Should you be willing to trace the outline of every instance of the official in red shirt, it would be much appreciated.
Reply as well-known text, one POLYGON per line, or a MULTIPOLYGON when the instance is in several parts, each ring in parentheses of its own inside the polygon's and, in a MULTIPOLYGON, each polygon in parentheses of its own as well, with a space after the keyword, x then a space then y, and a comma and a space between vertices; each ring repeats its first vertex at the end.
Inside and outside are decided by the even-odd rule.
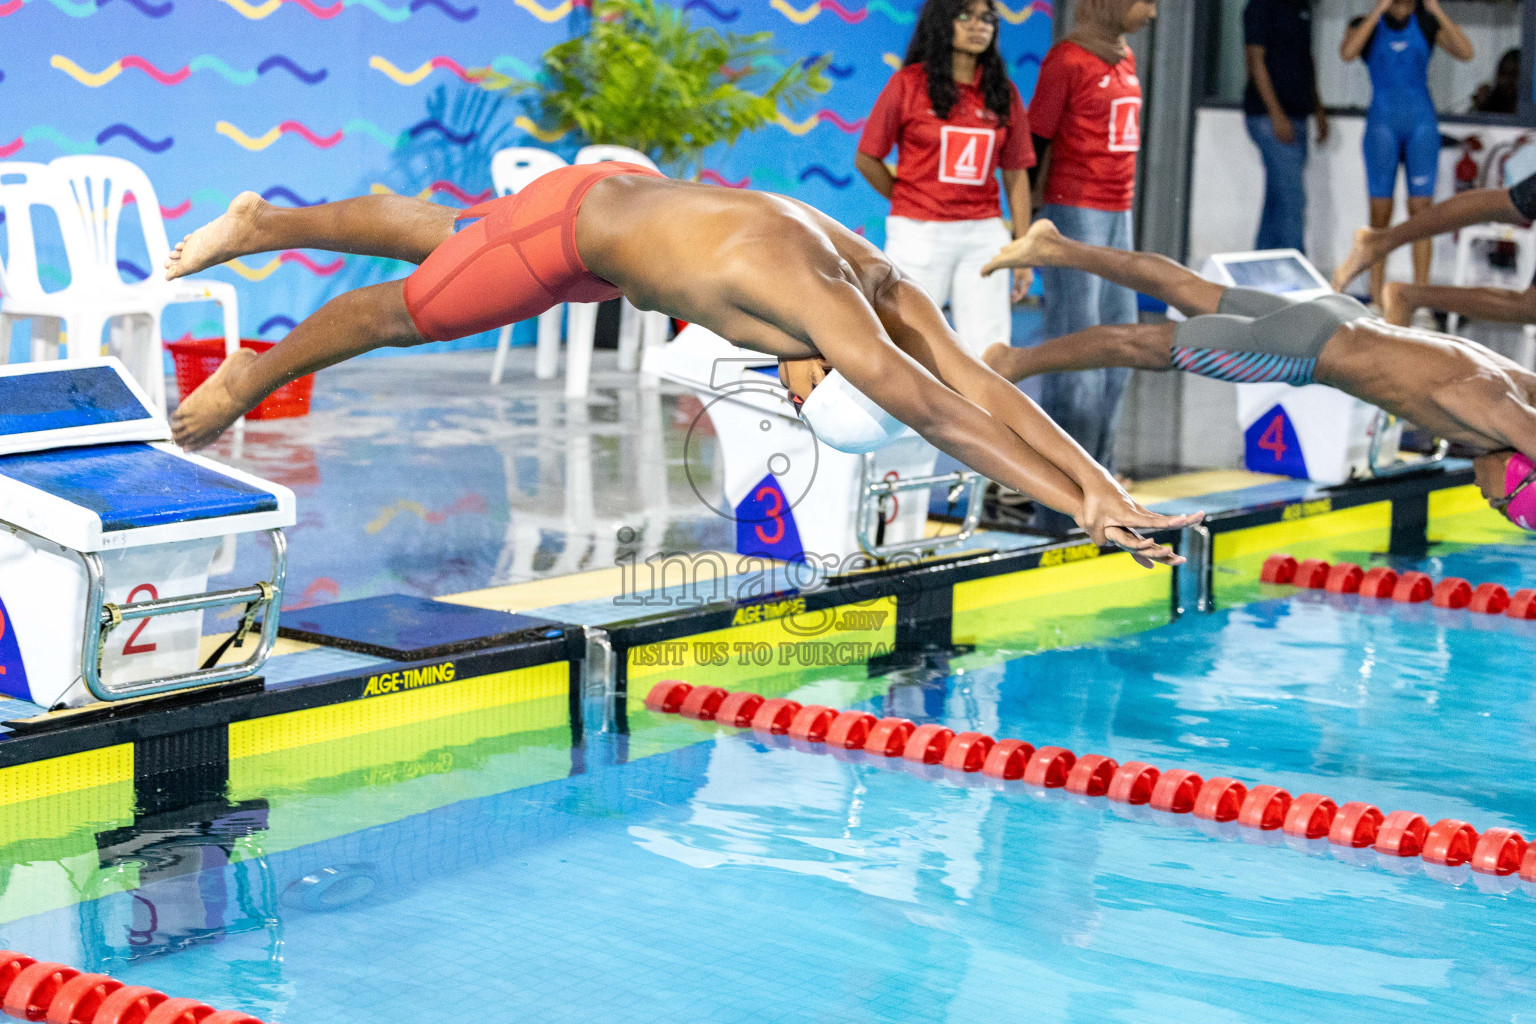
MULTIPOLYGON (((1007 186, 1014 230, 1021 234, 1031 222, 1027 169, 1035 163, 1028 114, 997 50, 998 15, 990 0, 927 0, 920 14, 903 66, 886 84, 869 118, 856 154, 856 166, 874 188, 891 201, 885 252, 902 271, 916 281, 941 307, 947 304, 957 334, 968 349, 979 356, 990 344, 1008 344, 1011 332, 1010 288, 1006 275, 983 280, 979 269, 994 252, 1014 236, 1002 218, 997 171, 1007 186), (899 153, 894 176, 883 161, 894 145, 899 153)), ((1012 299, 1021 299, 1032 279, 1028 271, 1013 278, 1012 299)))
MULTIPOLYGON (((1050 50, 1042 64, 1029 112, 1041 163, 1036 176, 1041 195, 1040 217, 1052 220, 1064 235, 1088 244, 1134 250, 1132 219, 1137 154, 1139 150, 1142 96, 1134 56, 1124 39, 1156 16, 1156 4, 1147 0, 1080 0, 1073 33, 1050 50)), ((1117 368, 1042 377, 1041 406, 1095 458, 1112 470, 1120 401, 1131 371, 1117 368)), ((1057 338, 1095 325, 1136 323, 1136 293, 1076 269, 1042 268, 1041 273, 1046 337, 1057 338)))

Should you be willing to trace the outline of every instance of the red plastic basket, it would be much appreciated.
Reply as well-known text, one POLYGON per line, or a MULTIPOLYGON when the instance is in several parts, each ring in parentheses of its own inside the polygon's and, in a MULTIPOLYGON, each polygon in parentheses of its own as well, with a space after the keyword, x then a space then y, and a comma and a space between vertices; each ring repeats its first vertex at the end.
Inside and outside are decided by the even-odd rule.
MULTIPOLYGON (((221 338, 172 340, 166 343, 173 358, 178 389, 183 397, 187 396, 214 373, 225 357, 225 341, 221 338)), ((257 420, 296 417, 308 414, 314 379, 313 374, 295 380, 277 389, 246 415, 246 419, 257 420)), ((241 347, 260 352, 268 350, 277 343, 254 339, 241 339, 241 347)))

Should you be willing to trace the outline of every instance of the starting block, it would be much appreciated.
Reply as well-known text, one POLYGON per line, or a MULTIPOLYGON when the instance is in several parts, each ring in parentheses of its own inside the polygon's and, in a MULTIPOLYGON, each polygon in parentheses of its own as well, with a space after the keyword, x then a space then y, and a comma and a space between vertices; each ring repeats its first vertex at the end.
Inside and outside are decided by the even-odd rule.
POLYGON ((691 428, 685 462, 691 466, 697 444, 696 434, 707 430, 717 437, 724 500, 698 492, 702 501, 736 523, 736 552, 794 561, 813 555, 843 561, 860 554, 881 561, 899 554, 925 554, 964 547, 976 531, 980 516, 981 476, 968 471, 934 475, 937 449, 908 429, 876 451, 854 454, 824 444, 797 414, 778 378, 777 359, 740 348, 694 323, 666 346, 646 352, 643 372, 690 389, 704 407, 691 428), (938 538, 926 537, 929 490, 944 487, 954 503, 965 497, 966 517, 959 534, 938 538))
MULTIPOLYGON (((1402 425, 1368 403, 1318 383, 1301 387, 1273 384, 1236 384, 1238 425, 1244 432, 1245 469, 1287 476, 1333 485, 1395 471, 1402 425)), ((1334 291, 1330 285, 1303 254, 1293 249, 1216 254, 1205 262, 1200 275, 1219 283, 1281 293, 1302 302, 1334 291)))
POLYGON ((287 559, 282 529, 296 521, 292 491, 177 449, 165 417, 115 358, 0 365, 0 692, 50 708, 121 699, 242 678, 259 670, 275 640, 287 559), (243 588, 206 592, 210 566, 221 539, 252 531, 266 531, 273 551, 269 579, 243 588), (237 646, 260 621, 257 648, 248 659, 225 667, 198 667, 203 609, 244 605, 237 629, 237 646))

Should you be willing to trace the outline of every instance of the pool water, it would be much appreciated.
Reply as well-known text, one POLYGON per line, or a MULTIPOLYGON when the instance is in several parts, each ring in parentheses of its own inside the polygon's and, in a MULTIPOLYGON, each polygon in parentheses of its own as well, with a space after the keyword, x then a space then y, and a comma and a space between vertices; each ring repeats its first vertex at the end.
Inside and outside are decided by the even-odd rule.
MULTIPOLYGON (((852 754, 841 756, 677 719, 654 726, 642 757, 621 737, 597 735, 574 751, 546 732, 513 749, 447 744, 405 766, 211 796, 204 808, 108 836, 94 856, 57 857, 10 847, 0 888, 0 944, 283 1022, 522 1020, 648 1022, 955 1021, 994 1018, 1071 1022, 1425 1021, 1536 1021, 1536 886, 1406 860, 852 754), (6 915, 11 885, 50 874, 74 879, 82 900, 23 916, 6 915), (136 870, 138 888, 115 892, 103 875, 136 870)), ((821 698, 878 693, 862 706, 968 729, 1262 783, 1530 833, 1536 826, 1536 707, 1531 698, 1535 623, 1308 593, 1265 600, 1083 647, 1012 657, 994 650, 870 683, 860 671, 836 670, 804 688, 821 698)), ((1536 544, 1463 550, 1415 567, 1510 585, 1536 578, 1536 544)))

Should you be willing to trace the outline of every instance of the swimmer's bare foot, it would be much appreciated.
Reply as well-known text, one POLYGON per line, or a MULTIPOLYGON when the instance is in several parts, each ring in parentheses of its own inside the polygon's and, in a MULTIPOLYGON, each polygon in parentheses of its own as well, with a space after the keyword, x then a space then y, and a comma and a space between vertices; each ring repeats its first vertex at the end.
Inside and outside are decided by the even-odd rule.
POLYGON ((998 270, 1017 267, 1034 267, 1059 265, 1062 237, 1055 224, 1046 218, 1035 220, 1024 235, 1012 241, 1006 246, 983 267, 981 274, 985 277, 998 270))
POLYGON ((1331 281, 1332 289, 1342 293, 1352 280, 1387 254, 1382 249, 1381 237, 1385 234, 1385 229, 1376 229, 1366 227, 1356 230, 1352 249, 1335 271, 1331 281))
POLYGON ((222 362, 217 370, 177 407, 170 419, 175 443, 188 450, 201 449, 211 444, 249 408, 235 398, 234 384, 243 371, 259 354, 253 350, 241 348, 222 362))
POLYGON ((1005 379, 1015 383, 1022 378, 1023 373, 1017 373, 1017 354, 1024 351, 1003 343, 994 343, 983 352, 982 361, 990 368, 1005 379))
POLYGON ((236 257, 264 250, 253 242, 257 233, 257 221, 268 205, 257 193, 246 191, 237 195, 223 214, 185 237, 168 256, 165 265, 165 278, 170 281, 225 262, 236 257))

